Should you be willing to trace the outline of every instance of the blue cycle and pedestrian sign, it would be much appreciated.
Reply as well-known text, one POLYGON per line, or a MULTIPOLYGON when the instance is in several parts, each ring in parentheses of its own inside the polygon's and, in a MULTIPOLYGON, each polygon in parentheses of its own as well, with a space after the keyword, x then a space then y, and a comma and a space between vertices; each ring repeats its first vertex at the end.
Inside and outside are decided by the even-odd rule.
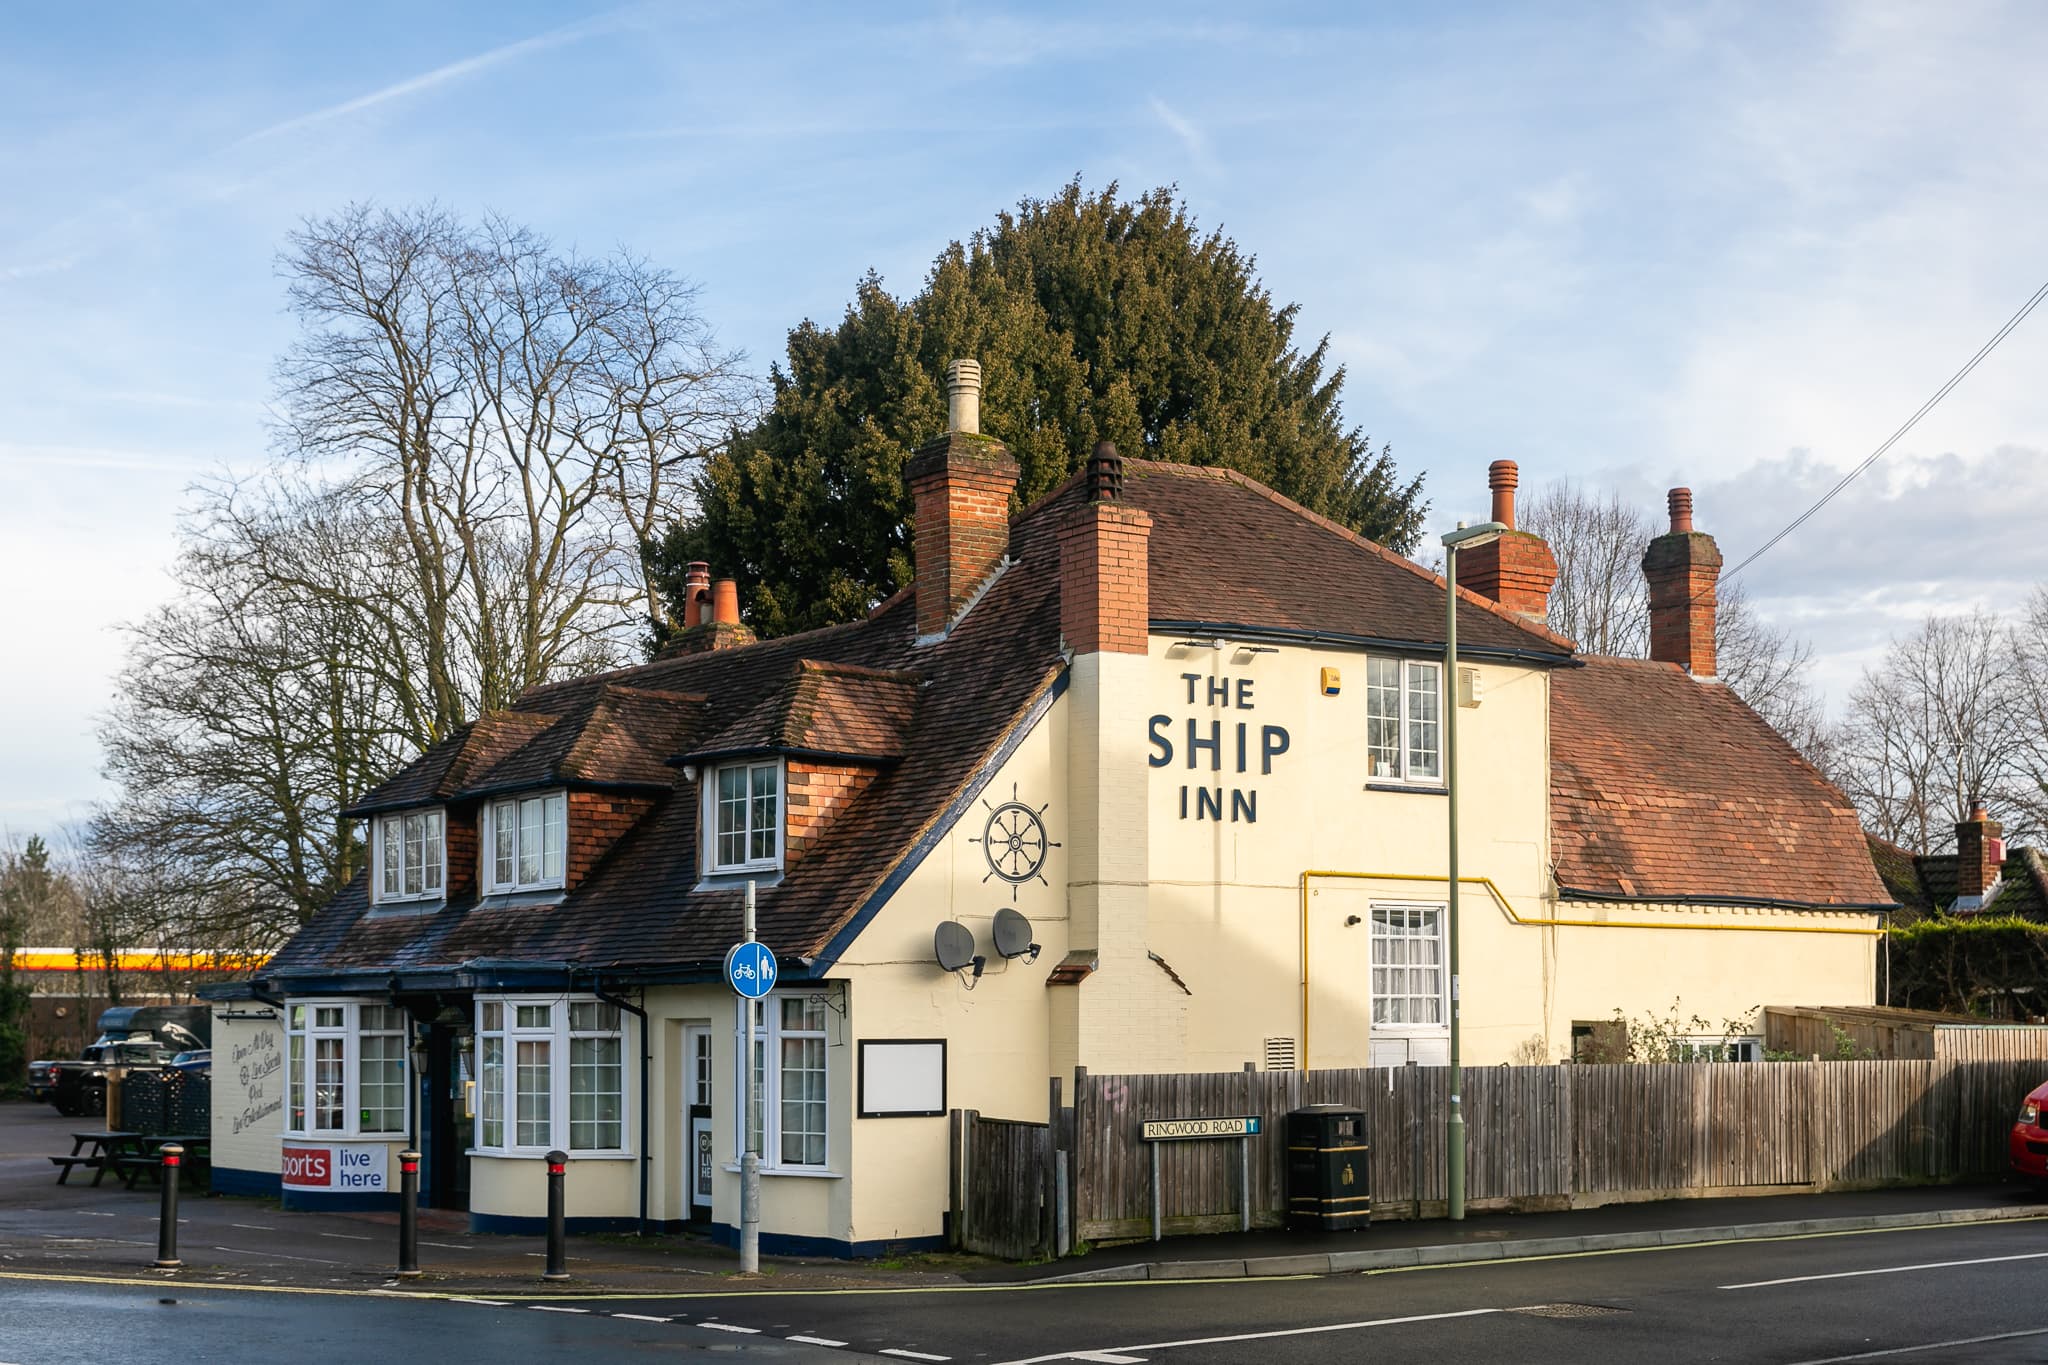
POLYGON ((726 979, 739 996, 751 1000, 758 1000, 769 994, 776 983, 778 972, 774 954, 767 946, 758 942, 743 942, 733 946, 726 955, 725 964, 726 979))

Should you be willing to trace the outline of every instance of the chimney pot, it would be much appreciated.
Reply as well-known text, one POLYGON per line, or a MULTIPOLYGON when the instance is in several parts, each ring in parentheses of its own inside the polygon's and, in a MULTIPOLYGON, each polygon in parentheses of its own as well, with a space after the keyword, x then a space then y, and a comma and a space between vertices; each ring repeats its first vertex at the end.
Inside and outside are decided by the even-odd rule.
POLYGON ((1123 461, 1113 442, 1105 440, 1097 443, 1087 469, 1087 497, 1089 502, 1115 502, 1120 500, 1123 489, 1124 473, 1123 461))
POLYGON ((1489 467, 1489 487, 1492 492, 1492 519, 1511 529, 1515 529, 1515 490, 1518 485, 1518 466, 1513 460, 1496 460, 1489 467))
POLYGON ((1690 488, 1681 487, 1671 489, 1666 497, 1670 520, 1670 534, 1687 534, 1693 532, 1692 507, 1692 494, 1690 488))
POLYGON ((684 593, 684 629, 693 628, 711 619, 708 608, 710 597, 710 568, 708 562, 694 561, 686 566, 684 593))
POLYGON ((982 389, 982 367, 976 359, 960 358, 952 361, 945 370, 948 395, 948 431, 963 434, 980 434, 979 412, 982 389))
POLYGON ((716 581, 712 589, 712 606, 711 621, 718 623, 736 625, 740 624, 736 580, 725 578, 716 581))

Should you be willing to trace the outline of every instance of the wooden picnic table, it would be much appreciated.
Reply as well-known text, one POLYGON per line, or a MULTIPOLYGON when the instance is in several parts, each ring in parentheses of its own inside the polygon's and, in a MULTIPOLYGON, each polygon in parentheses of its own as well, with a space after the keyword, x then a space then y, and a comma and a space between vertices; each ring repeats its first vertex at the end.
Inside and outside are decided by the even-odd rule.
POLYGON ((59 1168, 58 1185, 66 1184, 74 1168, 84 1166, 95 1170, 92 1184, 97 1187, 110 1169, 114 1168, 113 1159, 129 1153, 129 1145, 143 1135, 125 1130, 93 1130, 70 1133, 74 1146, 69 1155, 48 1158, 59 1168))

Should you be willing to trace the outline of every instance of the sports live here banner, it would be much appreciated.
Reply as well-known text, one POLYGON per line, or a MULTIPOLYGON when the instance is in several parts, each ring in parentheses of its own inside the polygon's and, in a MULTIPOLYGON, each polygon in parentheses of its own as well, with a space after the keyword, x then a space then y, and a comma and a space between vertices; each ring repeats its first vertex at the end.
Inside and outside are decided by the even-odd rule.
POLYGON ((386 1147, 379 1145, 296 1145, 288 1142, 282 1149, 282 1183, 288 1190, 382 1192, 388 1189, 389 1156, 386 1147))

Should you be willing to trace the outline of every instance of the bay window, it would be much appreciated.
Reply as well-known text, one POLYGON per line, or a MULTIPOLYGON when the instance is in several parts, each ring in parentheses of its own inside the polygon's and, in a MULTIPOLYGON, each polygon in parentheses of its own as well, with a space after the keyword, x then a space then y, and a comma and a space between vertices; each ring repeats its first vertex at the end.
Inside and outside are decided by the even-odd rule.
POLYGON ((445 882, 445 824, 442 810, 399 812, 377 817, 373 823, 373 855, 375 899, 380 903, 441 898, 445 882))
POLYGON ((625 1151, 624 1024, 618 1005, 593 999, 486 998, 478 1001, 477 1029, 478 1119, 476 1142, 479 1151, 503 1154, 537 1154, 559 1147, 573 1153, 616 1153, 625 1151))
POLYGON ((1441 667, 1440 663, 1375 656, 1367 659, 1367 727, 1368 779, 1377 782, 1402 782, 1435 785, 1441 783, 1441 667))
POLYGON ((753 1109, 747 1116, 745 1141, 768 1168, 826 1168, 828 1109, 827 1009, 822 997, 777 994, 764 1001, 742 1003, 742 1012, 752 1020, 753 1109))
POLYGON ((409 1025, 403 1011, 390 1004, 364 1001, 293 1002, 288 1006, 285 1090, 286 1130, 290 1135, 339 1137, 404 1136, 409 1132, 409 1025))
POLYGON ((566 796, 561 792, 491 801, 485 808, 484 865, 486 889, 494 893, 557 888, 563 885, 566 842, 566 796))
POLYGON ((780 867, 782 852, 782 765, 780 760, 770 760, 723 765, 713 770, 708 787, 708 808, 705 824, 711 830, 709 870, 719 872, 765 870, 780 867))

